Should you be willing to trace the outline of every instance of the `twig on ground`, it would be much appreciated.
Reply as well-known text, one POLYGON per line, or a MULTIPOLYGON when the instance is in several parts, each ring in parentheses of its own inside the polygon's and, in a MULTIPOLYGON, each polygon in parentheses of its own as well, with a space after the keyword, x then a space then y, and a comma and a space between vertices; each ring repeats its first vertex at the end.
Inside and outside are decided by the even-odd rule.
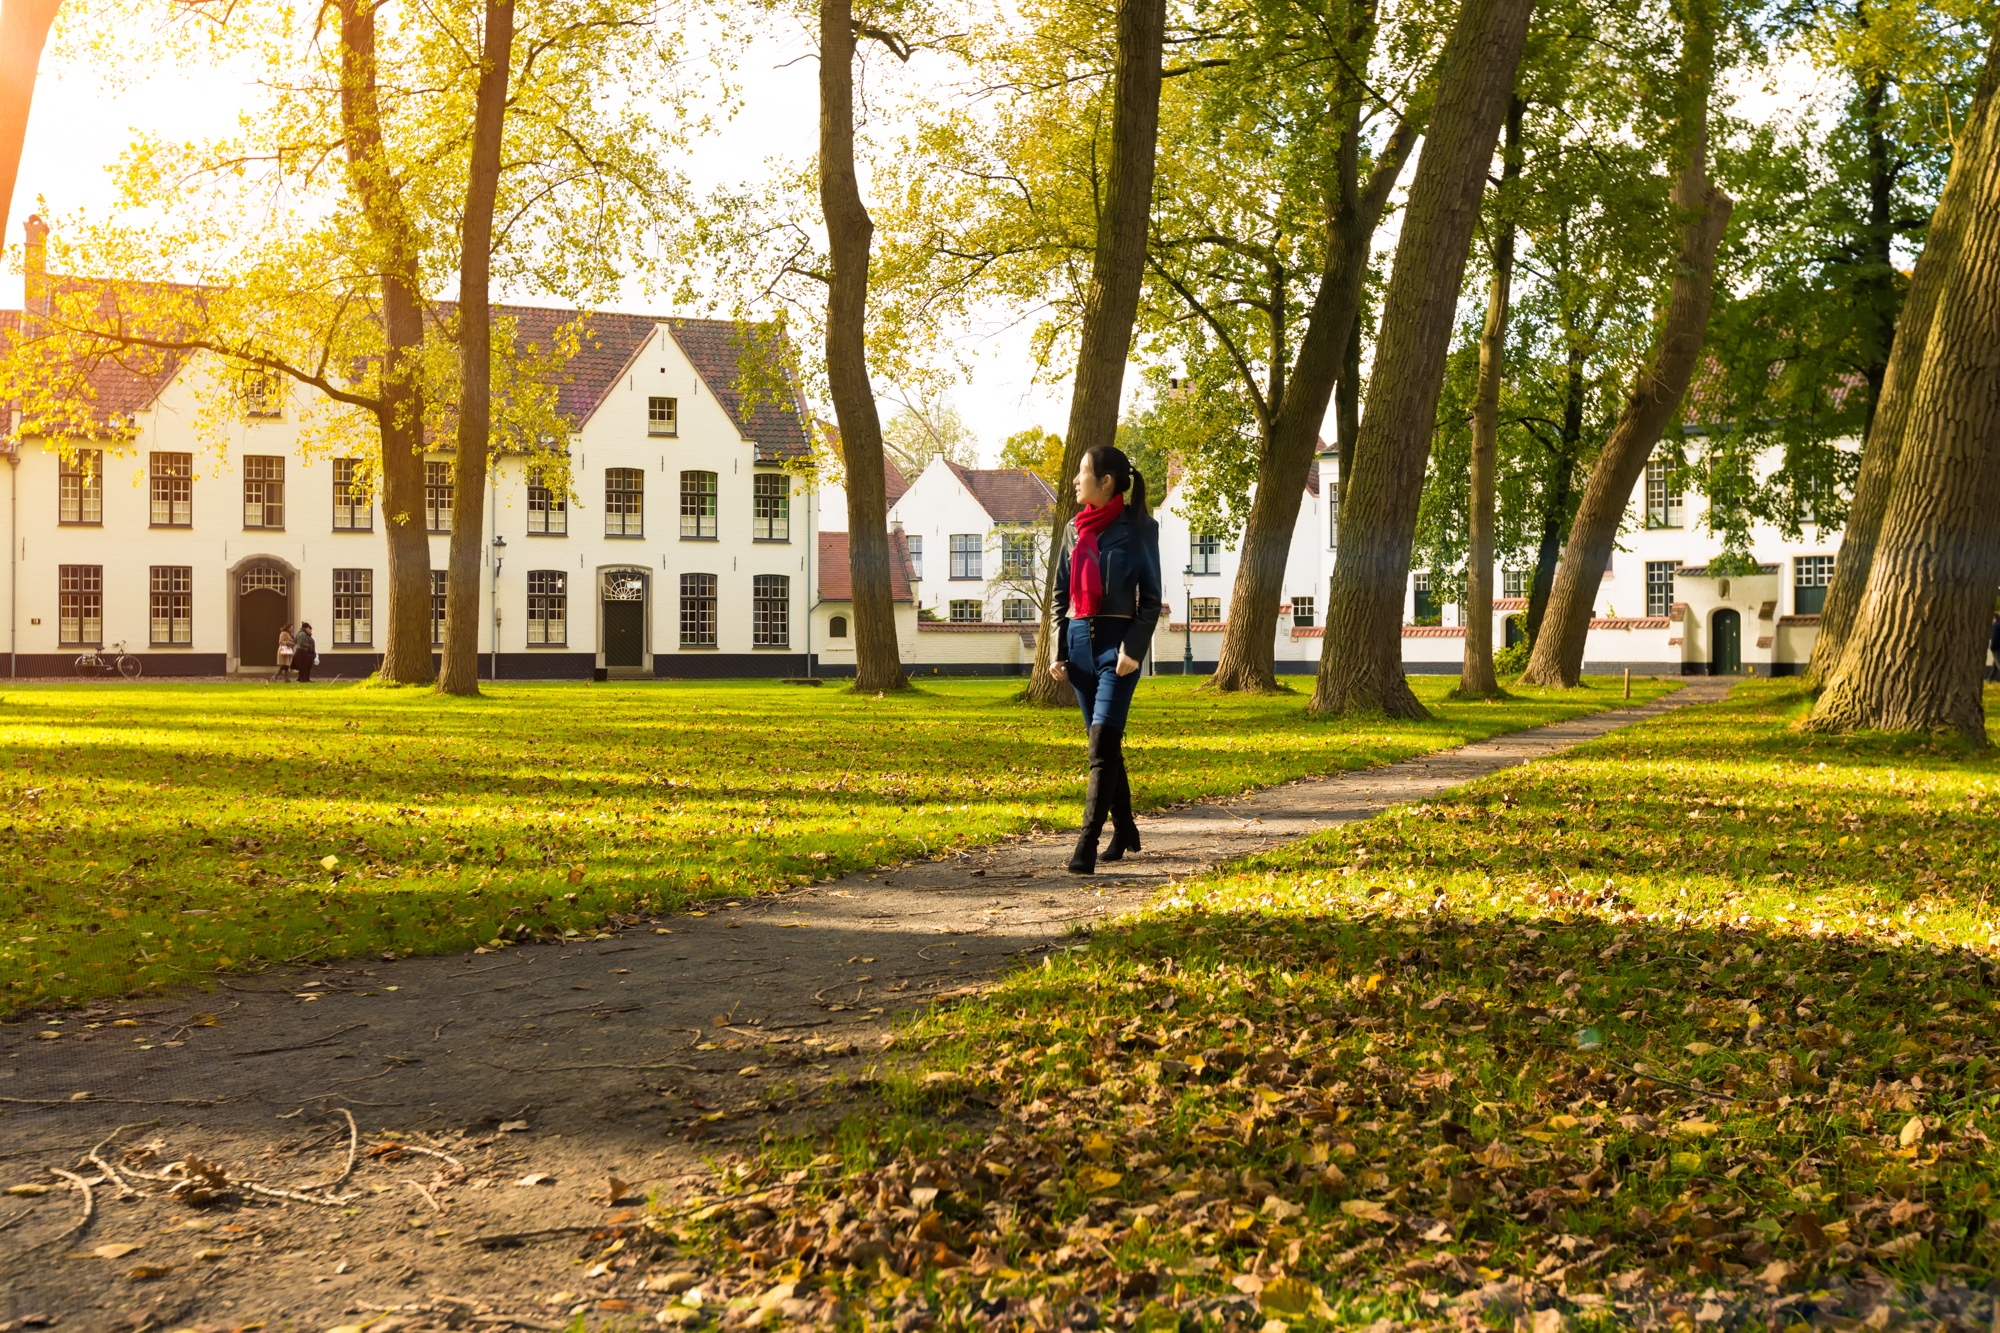
POLYGON ((443 1151, 406 1142, 397 1145, 404 1151, 436 1158, 445 1162, 456 1170, 463 1171, 464 1167, 458 1159, 443 1151))
POLYGON ((433 1041, 441 1039, 442 1031, 456 1021, 455 1019, 447 1019, 438 1025, 434 1032, 433 1041))
POLYGON ((1730 1095, 1698 1087, 1637 1068, 1606 1056, 1606 1062, 1628 1071, 1637 1077, 1692 1093, 1696 1095, 1726 1102, 1735 1102, 1740 1100, 1730 1095))
POLYGON ((236 1097, 201 1099, 161 1098, 115 1098, 91 1096, 80 1098, 45 1099, 0 1097, 0 1103, 37 1106, 99 1105, 106 1104, 153 1106, 178 1105, 210 1107, 241 1099, 249 1094, 242 1094, 236 1097))
POLYGON ((536 1074, 540 1073, 603 1070, 642 1071, 673 1069, 697 1073, 707 1072, 695 1066, 672 1062, 637 1064, 600 1063, 557 1065, 534 1067, 513 1067, 481 1061, 485 1066, 507 1072, 536 1074))
POLYGON ((321 1189, 337 1193, 351 1177, 355 1169, 358 1156, 359 1136, 358 1126, 350 1112, 342 1107, 333 1108, 346 1118, 349 1130, 349 1141, 347 1159, 343 1170, 337 1178, 328 1184, 302 1186, 301 1189, 321 1189))
POLYGON ((443 1216, 446 1211, 438 1202, 427 1187, 416 1181, 404 1181, 407 1186, 417 1191, 431 1207, 436 1214, 443 1216))
POLYGON ((60 1168, 49 1168, 52 1173, 68 1180, 84 1195, 84 1207, 82 1216, 73 1226, 50 1242, 43 1242, 60 1244, 65 1243, 81 1233, 88 1225, 94 1214, 94 1197, 89 1183, 82 1177, 60 1168))
POLYGON ((464 1244, 483 1248, 535 1240, 591 1233, 611 1228, 607 1221, 589 1224, 536 1229, 527 1231, 468 1237, 464 1244))
POLYGON ((348 1032, 369 1026, 364 1022, 358 1022, 346 1026, 314 1041, 291 1045, 228 1053, 230 1058, 242 1058, 309 1049, 327 1044, 348 1032))
POLYGON ((140 1192, 132 1187, 111 1164, 99 1155, 105 1147, 127 1129, 138 1126, 120 1125, 85 1154, 87 1160, 98 1167, 110 1183, 117 1188, 120 1198, 141 1197, 140 1192))

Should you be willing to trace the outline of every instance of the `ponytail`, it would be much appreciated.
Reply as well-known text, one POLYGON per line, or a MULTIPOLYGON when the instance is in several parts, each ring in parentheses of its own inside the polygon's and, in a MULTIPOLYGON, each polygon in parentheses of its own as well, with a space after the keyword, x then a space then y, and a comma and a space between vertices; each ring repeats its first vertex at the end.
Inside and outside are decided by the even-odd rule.
POLYGON ((1100 445, 1087 450, 1085 456, 1089 459, 1093 473, 1100 477, 1108 476, 1113 480, 1116 492, 1125 495, 1126 506, 1137 511, 1141 517, 1148 515, 1147 487, 1144 476, 1123 451, 1112 445, 1100 445))

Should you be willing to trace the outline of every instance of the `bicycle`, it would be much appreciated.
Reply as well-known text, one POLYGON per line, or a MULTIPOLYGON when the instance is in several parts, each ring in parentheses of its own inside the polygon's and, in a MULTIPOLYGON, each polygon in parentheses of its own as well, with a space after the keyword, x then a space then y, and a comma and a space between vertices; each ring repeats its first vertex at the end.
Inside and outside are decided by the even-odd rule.
POLYGON ((88 678, 119 675, 132 680, 142 674, 142 665, 139 659, 126 653, 124 641, 112 645, 109 655, 98 652, 87 652, 76 658, 75 669, 80 678, 88 678))

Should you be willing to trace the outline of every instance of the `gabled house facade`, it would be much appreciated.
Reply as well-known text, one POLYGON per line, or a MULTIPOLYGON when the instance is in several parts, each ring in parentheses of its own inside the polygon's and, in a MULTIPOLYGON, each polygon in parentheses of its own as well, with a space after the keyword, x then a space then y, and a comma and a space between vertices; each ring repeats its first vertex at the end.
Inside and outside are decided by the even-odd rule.
MULTIPOLYGON (((814 497, 788 466, 807 450, 798 412, 737 396, 738 328, 731 322, 496 306, 521 339, 552 347, 558 328, 582 320, 580 346, 564 363, 559 406, 569 426, 570 495, 531 484, 522 455, 502 453, 493 460, 482 528, 480 674, 502 678, 801 676, 811 663, 814 497)), ((276 378, 242 393, 242 412, 220 425, 199 406, 228 368, 202 354, 173 360, 151 376, 109 375, 93 385, 117 431, 98 440, 10 439, 11 575, 4 605, 13 675, 70 675, 80 653, 122 643, 151 676, 269 674, 283 623, 312 623, 324 677, 364 676, 379 665, 387 602, 386 523, 363 458, 320 455, 301 429, 306 390, 276 378)), ((448 543, 458 513, 449 452, 427 454, 424 512, 406 517, 431 533, 433 641, 441 644, 448 543)))

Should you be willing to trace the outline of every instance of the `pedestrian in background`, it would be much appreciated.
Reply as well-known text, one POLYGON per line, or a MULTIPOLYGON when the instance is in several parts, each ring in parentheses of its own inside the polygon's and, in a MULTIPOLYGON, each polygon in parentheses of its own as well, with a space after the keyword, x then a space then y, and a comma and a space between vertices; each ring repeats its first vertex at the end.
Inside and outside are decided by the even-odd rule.
POLYGON ((2000 613, 1996 613, 1989 635, 1989 651, 1994 663, 1988 667, 1987 680, 2000 680, 2000 613))
POLYGON ((292 622, 286 622, 281 628, 278 636, 277 665, 272 680, 290 680, 295 652, 295 641, 292 622))
POLYGON ((1088 730, 1089 775, 1081 834, 1067 868, 1071 873, 1093 874, 1099 859, 1098 840, 1108 815, 1113 825, 1113 840, 1100 859, 1115 862, 1141 846, 1131 807, 1131 791, 1122 753, 1122 739, 1142 660, 1151 642, 1163 602, 1158 523, 1148 514, 1145 479, 1120 449, 1101 445, 1085 452, 1072 485, 1081 509, 1073 522, 1074 542, 1062 555, 1055 579, 1056 654, 1049 671, 1073 686, 1088 730))
POLYGON ((295 640, 293 659, 298 672, 298 682, 310 684, 312 671, 316 661, 316 647, 309 623, 302 623, 295 640))

